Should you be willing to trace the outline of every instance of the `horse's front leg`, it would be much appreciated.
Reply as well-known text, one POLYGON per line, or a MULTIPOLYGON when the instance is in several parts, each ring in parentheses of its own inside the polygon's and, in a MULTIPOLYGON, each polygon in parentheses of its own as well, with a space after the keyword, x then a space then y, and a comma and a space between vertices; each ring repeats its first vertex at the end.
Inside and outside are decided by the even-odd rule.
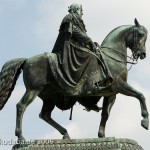
POLYGON ((118 87, 119 93, 129 96, 131 96, 137 98, 140 102, 141 110, 141 114, 143 118, 143 120, 141 122, 141 126, 148 130, 149 126, 149 116, 148 118, 149 114, 147 108, 145 99, 144 95, 140 92, 136 90, 125 82, 120 78, 118 80, 118 87))
POLYGON ((105 137, 105 129, 106 123, 110 114, 111 109, 115 101, 116 97, 116 95, 112 95, 114 96, 104 97, 102 111, 102 116, 99 128, 98 137, 101 137, 99 138, 104 137, 105 137))

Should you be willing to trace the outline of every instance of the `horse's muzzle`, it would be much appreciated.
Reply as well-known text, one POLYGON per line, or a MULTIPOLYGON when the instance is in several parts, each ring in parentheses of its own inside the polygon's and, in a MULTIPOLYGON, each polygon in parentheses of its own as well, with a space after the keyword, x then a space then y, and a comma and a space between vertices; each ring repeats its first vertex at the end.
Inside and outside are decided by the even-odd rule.
POLYGON ((137 60, 139 59, 137 58, 144 59, 146 56, 146 54, 144 50, 141 51, 139 50, 133 54, 133 58, 137 60))
POLYGON ((146 53, 145 52, 141 52, 140 57, 140 59, 142 59, 146 58, 146 53))

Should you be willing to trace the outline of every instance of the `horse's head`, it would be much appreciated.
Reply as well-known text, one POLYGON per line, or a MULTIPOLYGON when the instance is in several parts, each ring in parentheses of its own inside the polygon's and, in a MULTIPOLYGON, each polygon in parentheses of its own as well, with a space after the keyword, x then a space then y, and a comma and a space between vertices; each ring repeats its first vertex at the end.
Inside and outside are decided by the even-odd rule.
POLYGON ((147 37, 147 31, 145 27, 140 25, 137 20, 136 18, 135 21, 135 25, 133 27, 133 32, 131 32, 127 38, 126 42, 127 46, 131 49, 133 54, 133 58, 137 60, 138 58, 143 59, 146 57, 146 51, 145 44, 147 37))

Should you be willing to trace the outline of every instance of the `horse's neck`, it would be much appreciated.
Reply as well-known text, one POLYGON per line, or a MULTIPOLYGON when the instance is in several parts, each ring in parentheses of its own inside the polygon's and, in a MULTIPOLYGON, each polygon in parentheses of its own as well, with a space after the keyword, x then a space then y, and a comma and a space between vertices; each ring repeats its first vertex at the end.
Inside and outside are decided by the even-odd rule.
POLYGON ((126 42, 126 38, 133 29, 131 25, 123 25, 125 26, 121 26, 117 28, 116 28, 109 33, 104 40, 101 45, 101 47, 107 47, 113 49, 117 49, 118 51, 123 52, 126 54, 126 48, 127 50, 126 42))

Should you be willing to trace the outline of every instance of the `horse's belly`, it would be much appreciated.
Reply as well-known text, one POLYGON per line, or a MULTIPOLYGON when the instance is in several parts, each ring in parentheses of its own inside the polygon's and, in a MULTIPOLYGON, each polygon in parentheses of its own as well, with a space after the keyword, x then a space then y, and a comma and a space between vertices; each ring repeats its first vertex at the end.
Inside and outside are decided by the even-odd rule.
POLYGON ((58 99, 55 104, 59 109, 63 110, 67 110, 71 108, 76 102, 76 100, 69 97, 62 97, 58 99))

